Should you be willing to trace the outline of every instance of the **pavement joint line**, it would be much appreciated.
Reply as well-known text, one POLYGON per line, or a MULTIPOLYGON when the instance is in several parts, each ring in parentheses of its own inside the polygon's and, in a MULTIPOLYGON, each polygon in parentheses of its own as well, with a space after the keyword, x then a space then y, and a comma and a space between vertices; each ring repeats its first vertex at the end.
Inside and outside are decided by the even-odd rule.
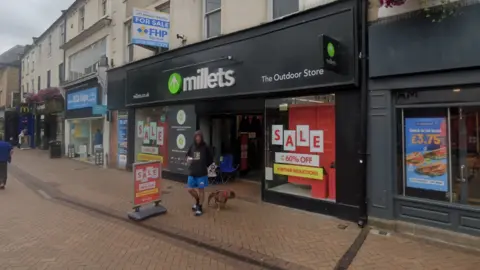
POLYGON ((51 200, 52 198, 51 196, 41 189, 37 190, 37 192, 43 197, 48 200, 51 200))
MULTIPOLYGON (((270 259, 268 255, 259 254, 264 258, 259 259, 253 258, 249 256, 241 254, 210 244, 205 241, 195 239, 195 238, 186 236, 179 232, 173 232, 139 222, 132 221, 122 216, 114 214, 112 210, 108 211, 100 209, 100 207, 90 206, 78 199, 63 193, 54 187, 49 187, 49 189, 54 189, 54 192, 49 192, 51 198, 57 201, 65 203, 71 206, 75 206, 101 215, 106 216, 134 225, 179 241, 199 247, 243 262, 270 270, 288 270, 292 269, 305 270, 309 268, 286 261, 273 257, 270 259), (270 262, 272 259, 286 265, 287 268, 282 267, 270 262)), ((13 165, 14 168, 11 173, 18 179, 31 189, 38 190, 47 185, 45 182, 21 168, 17 166, 13 165), (24 177, 30 179, 28 180, 22 178, 24 177)))
POLYGON ((335 270, 347 270, 363 245, 370 232, 370 228, 371 227, 367 226, 363 228, 362 229, 352 244, 349 248, 343 255, 337 263, 337 264, 334 269, 335 270))

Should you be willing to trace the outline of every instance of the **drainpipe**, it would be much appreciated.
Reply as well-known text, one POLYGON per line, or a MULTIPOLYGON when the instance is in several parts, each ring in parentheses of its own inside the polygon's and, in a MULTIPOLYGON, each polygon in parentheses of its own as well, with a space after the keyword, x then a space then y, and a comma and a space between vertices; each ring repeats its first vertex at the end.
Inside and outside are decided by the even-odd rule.
POLYGON ((368 155, 367 151, 368 135, 368 60, 368 1, 362 0, 358 0, 357 2, 360 6, 361 39, 360 66, 360 78, 361 82, 360 85, 361 89, 360 94, 360 139, 359 154, 361 190, 359 201, 359 213, 358 226, 364 227, 368 220, 368 209, 367 202, 368 204, 367 191, 367 159, 368 155))
MULTIPOLYGON (((66 51, 67 50, 63 49, 63 69, 62 73, 63 73, 62 79, 63 81, 59 83, 64 95, 64 110, 61 119, 62 123, 61 125, 62 129, 61 132, 62 136, 61 141, 62 156, 65 155, 65 150, 66 144, 65 146, 66 141, 65 139, 66 133, 65 135, 66 130, 65 126, 66 102, 66 100, 67 96, 65 90, 62 86, 63 82, 64 80, 65 82, 66 70, 66 51)), ((65 44, 67 33, 67 16, 66 18, 67 12, 62 11, 63 21, 64 40, 62 41, 64 45, 65 44)))

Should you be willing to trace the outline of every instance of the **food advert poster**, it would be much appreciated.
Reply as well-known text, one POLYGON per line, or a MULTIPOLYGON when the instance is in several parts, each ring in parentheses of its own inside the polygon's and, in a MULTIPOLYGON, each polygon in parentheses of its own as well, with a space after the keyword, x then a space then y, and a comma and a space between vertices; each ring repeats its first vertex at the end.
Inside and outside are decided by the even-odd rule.
POLYGON ((160 200, 160 196, 161 190, 160 186, 161 178, 161 166, 160 162, 148 162, 144 163, 136 163, 133 165, 134 177, 134 198, 133 207, 137 207, 146 204, 155 202, 160 200))
POLYGON ((405 118, 405 152, 406 164, 405 169, 406 183, 407 187, 445 192, 448 192, 448 163, 446 137, 447 131, 446 122, 446 118, 405 118))

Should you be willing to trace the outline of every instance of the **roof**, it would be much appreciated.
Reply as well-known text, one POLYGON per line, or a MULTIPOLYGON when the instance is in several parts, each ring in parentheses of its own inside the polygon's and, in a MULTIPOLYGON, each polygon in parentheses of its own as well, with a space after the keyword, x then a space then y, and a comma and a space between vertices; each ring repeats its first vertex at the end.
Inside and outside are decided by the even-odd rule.
POLYGON ((0 55, 0 63, 3 64, 12 64, 19 61, 20 56, 22 55, 25 49, 25 46, 20 45, 16 45, 0 55))

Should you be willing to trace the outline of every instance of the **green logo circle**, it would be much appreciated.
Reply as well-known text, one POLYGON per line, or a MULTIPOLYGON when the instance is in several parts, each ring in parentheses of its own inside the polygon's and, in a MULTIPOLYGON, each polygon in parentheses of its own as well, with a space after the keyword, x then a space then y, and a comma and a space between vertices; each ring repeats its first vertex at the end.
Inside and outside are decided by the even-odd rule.
POLYGON ((335 56, 335 48, 333 44, 329 42, 327 45, 327 52, 328 54, 331 58, 335 56))
POLYGON ((181 75, 177 73, 174 73, 170 75, 168 82, 168 88, 170 93, 173 94, 178 94, 181 89, 182 83, 182 79, 181 75))

